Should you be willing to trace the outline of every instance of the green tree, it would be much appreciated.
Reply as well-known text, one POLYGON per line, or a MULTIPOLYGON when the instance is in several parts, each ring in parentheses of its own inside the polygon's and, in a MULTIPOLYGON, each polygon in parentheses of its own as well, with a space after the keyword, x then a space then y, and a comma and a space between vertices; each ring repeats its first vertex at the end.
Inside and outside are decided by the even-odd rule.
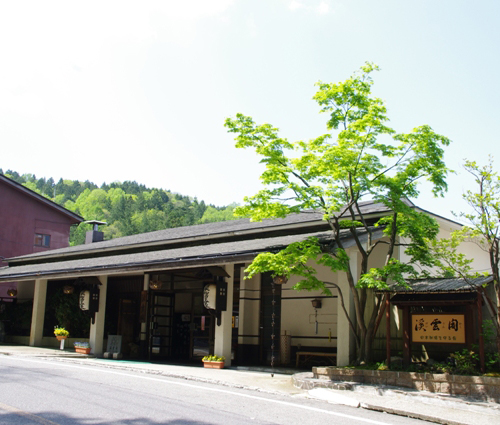
POLYGON ((206 208, 201 219, 199 219, 198 223, 203 224, 203 223, 218 222, 232 220, 234 220, 238 218, 234 215, 234 211, 237 206, 238 205, 233 203, 224 208, 218 208, 211 205, 206 208))
POLYGON ((165 229, 166 227, 166 213, 160 210, 150 209, 151 210, 141 211, 134 214, 131 219, 134 229, 136 229, 137 233, 142 233, 165 229))
POLYGON ((452 233, 449 239, 443 239, 433 242, 433 247, 436 256, 440 259, 442 268, 447 275, 458 276, 467 280, 480 276, 472 268, 473 259, 458 251, 459 244, 467 240, 472 240, 488 253, 490 265, 490 273, 493 278, 494 297, 492 298, 484 288, 478 288, 492 317, 496 335, 496 342, 498 353, 500 353, 500 275, 499 271, 500 259, 500 176, 494 170, 492 157, 486 166, 481 166, 473 161, 466 161, 464 165, 465 170, 472 176, 476 185, 476 191, 469 190, 464 193, 463 198, 470 207, 470 212, 461 212, 456 215, 467 221, 468 225, 452 233))
MULTIPOLYGON (((309 209, 321 211, 330 226, 334 245, 322 246, 316 238, 293 244, 280 252, 260 254, 247 269, 249 276, 262 272, 271 271, 273 275, 299 275, 302 279, 294 289, 319 290, 330 296, 331 292, 325 282, 318 279, 311 261, 327 266, 334 272, 345 273, 354 303, 356 321, 348 320, 356 338, 358 363, 371 360, 376 319, 383 312, 381 299, 372 289, 386 288, 389 279, 406 284, 405 276, 416 276, 416 264, 428 266, 435 264, 425 241, 435 239, 439 226, 429 215, 417 212, 405 202, 405 198, 413 198, 419 196, 418 183, 424 179, 430 182, 432 193, 441 197, 447 188, 445 180, 448 171, 443 160, 443 147, 451 143, 447 138, 437 134, 427 125, 419 126, 409 133, 397 133, 387 125, 388 119, 384 102, 372 95, 372 72, 379 68, 368 62, 352 77, 341 83, 316 83, 319 88, 314 97, 324 113, 328 114, 327 128, 330 132, 308 141, 290 142, 278 135, 278 129, 269 124, 257 125, 250 117, 239 114, 233 119, 227 119, 225 124, 229 131, 236 134, 236 147, 254 149, 266 168, 260 178, 265 187, 254 196, 245 198, 245 205, 236 209, 236 214, 258 220, 279 217, 309 209), (359 202, 368 196, 390 209, 391 214, 373 223, 361 213, 359 202), (361 276, 359 280, 351 271, 351 261, 341 236, 346 232, 350 233, 361 258, 361 276), (385 263, 377 267, 369 266, 369 260, 378 247, 385 249, 385 263), (402 237, 406 241, 405 252, 412 258, 409 263, 400 263, 394 254, 398 246, 403 244, 402 237), (368 297, 373 297, 374 310, 370 313, 367 308, 368 297), (374 232, 379 226, 386 238, 376 238, 374 232)), ((345 297, 338 287, 341 301, 345 297)))

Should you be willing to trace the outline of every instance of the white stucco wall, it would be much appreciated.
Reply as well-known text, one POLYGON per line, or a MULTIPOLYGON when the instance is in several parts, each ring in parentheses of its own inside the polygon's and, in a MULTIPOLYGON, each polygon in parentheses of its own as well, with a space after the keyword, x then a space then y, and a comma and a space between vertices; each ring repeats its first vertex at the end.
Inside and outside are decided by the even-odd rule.
POLYGON ((261 278, 260 274, 250 279, 244 279, 244 272, 245 266, 242 269, 242 275, 240 279, 240 292, 239 313, 238 344, 246 344, 257 345, 259 342, 260 306, 261 288, 261 278))
MULTIPOLYGON (((332 348, 337 347, 337 318, 338 314, 337 299, 337 291, 332 288, 333 297, 329 297, 319 291, 297 291, 292 288, 300 279, 299 277, 292 277, 282 288, 281 319, 281 334, 285 332, 292 337, 292 345, 300 348, 310 346, 332 348), (315 310, 312 305, 312 300, 319 298, 322 303, 322 307, 317 309, 317 316, 315 310), (316 333, 316 320, 318 323, 316 333)), ((333 273, 328 268, 321 266, 317 266, 318 272, 317 278, 326 282, 337 282, 337 273, 333 273)))
MULTIPOLYGON (((488 254, 481 248, 477 242, 471 241, 466 241, 461 244, 457 251, 457 252, 465 254, 468 258, 472 258, 474 260, 472 264, 473 270, 479 272, 488 272, 490 269, 488 254)), ((440 228, 438 235, 438 239, 445 239, 449 238, 452 232, 461 228, 460 224, 438 217, 434 217, 439 224, 440 228)), ((404 252, 406 247, 399 247, 399 254, 402 262, 407 262, 410 260, 409 256, 404 252)))

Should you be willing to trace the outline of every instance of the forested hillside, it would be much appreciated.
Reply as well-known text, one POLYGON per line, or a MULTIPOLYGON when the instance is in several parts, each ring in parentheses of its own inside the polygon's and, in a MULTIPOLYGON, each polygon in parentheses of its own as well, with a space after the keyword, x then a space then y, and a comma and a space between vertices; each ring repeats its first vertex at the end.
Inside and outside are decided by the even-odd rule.
MULTIPOLYGON (((11 169, 4 172, 0 168, 0 173, 76 213, 86 220, 97 220, 107 222, 108 226, 101 226, 106 239, 170 228, 209 222, 230 220, 234 219, 233 214, 234 205, 219 207, 207 205, 202 201, 161 189, 149 188, 134 181, 106 183, 99 187, 90 181, 65 180, 61 179, 56 183, 53 178, 37 178, 32 174, 25 174, 21 175, 11 169)), ((82 224, 71 230, 70 245, 84 244, 86 230, 91 230, 91 226, 87 224, 82 224)))

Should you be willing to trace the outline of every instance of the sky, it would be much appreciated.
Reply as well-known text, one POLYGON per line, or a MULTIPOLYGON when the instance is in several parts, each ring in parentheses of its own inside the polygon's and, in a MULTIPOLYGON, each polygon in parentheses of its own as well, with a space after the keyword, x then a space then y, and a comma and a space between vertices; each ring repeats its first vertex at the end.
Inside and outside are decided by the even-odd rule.
POLYGON ((500 116, 500 1, 424 0, 417 1, 385 0, 170 0, 134 2, 124 1, 0 1, 0 168, 53 179, 89 180, 97 184, 129 180, 187 195, 218 206, 242 202, 244 196, 254 195, 260 188, 259 176, 263 169, 254 153, 234 147, 234 136, 226 131, 223 120, 240 112, 252 116, 257 123, 273 123, 289 141, 314 138, 326 132, 326 116, 312 99, 317 81, 338 82, 348 78, 367 61, 375 62, 381 69, 374 77, 373 93, 385 101, 392 126, 398 132, 407 132, 424 123, 453 141, 445 155, 446 162, 456 173, 448 176, 449 191, 445 199, 435 199, 424 186, 416 205, 451 219, 451 212, 468 210, 461 198, 466 189, 474 189, 473 182, 462 166, 464 158, 485 164, 491 154, 500 166, 498 127, 500 116))

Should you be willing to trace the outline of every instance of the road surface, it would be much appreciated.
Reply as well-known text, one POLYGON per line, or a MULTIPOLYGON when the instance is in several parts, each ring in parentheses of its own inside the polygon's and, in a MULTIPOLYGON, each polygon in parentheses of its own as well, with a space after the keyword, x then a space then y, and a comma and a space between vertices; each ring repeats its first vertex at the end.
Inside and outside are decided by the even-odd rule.
POLYGON ((415 424, 424 425, 423 421, 329 403, 300 396, 279 395, 141 373, 54 361, 10 356, 0 356, 0 423, 22 425, 79 425, 102 424, 145 425, 167 424, 172 425, 270 424, 305 425, 331 424, 340 425, 368 424, 377 425, 415 424))

